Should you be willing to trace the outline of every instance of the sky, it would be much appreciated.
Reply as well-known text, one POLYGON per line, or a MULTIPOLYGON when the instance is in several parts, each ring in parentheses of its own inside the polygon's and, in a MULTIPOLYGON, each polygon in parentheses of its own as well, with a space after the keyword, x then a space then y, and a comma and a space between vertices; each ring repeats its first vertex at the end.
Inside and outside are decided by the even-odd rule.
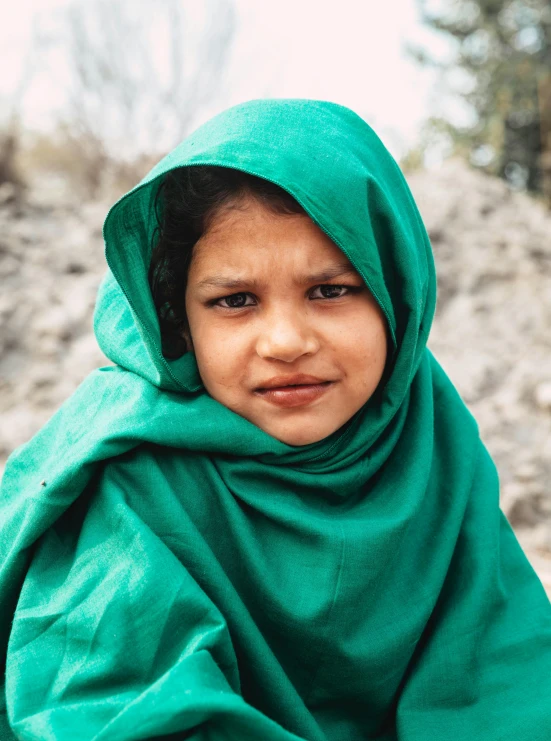
MULTIPOLYGON (((416 143, 422 123, 429 116, 441 111, 442 97, 434 71, 421 68, 406 56, 404 44, 421 43, 442 59, 451 52, 445 39, 423 28, 419 21, 416 0, 341 0, 324 3, 314 0, 282 0, 272 3, 261 0, 234 0, 236 29, 230 54, 217 96, 197 113, 194 126, 232 104, 258 97, 303 97, 330 100, 350 107, 371 124, 395 157, 400 157, 416 143)), ((25 70, 25 62, 32 53, 31 34, 33 19, 38 12, 54 19, 56 12, 68 5, 69 0, 19 0, 10 7, 10 22, 0 28, 0 62, 3 73, 0 79, 0 101, 5 114, 25 70)), ((29 127, 39 129, 51 126, 64 103, 64 90, 70 75, 62 60, 50 55, 48 68, 35 58, 32 83, 23 98, 23 121, 29 127)))

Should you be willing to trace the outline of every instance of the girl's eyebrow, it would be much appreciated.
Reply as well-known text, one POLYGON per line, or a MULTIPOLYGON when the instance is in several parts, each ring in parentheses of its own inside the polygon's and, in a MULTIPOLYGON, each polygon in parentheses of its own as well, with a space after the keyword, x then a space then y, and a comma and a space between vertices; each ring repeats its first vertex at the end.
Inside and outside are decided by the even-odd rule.
POLYGON ((346 275, 353 275, 357 276, 358 274, 356 270, 351 263, 347 262, 345 263, 337 264, 327 268, 320 272, 308 275, 300 279, 299 283, 322 283, 346 275))
MULTIPOLYGON (((231 289, 245 287, 261 287, 264 282, 257 279, 250 279, 245 277, 231 276, 226 276, 222 274, 216 274, 207 277, 198 282, 197 288, 212 287, 227 289, 231 289)), ((326 268, 320 272, 306 275, 295 279, 296 283, 301 285, 315 283, 323 283, 345 275, 359 275, 351 263, 342 263, 326 268)))

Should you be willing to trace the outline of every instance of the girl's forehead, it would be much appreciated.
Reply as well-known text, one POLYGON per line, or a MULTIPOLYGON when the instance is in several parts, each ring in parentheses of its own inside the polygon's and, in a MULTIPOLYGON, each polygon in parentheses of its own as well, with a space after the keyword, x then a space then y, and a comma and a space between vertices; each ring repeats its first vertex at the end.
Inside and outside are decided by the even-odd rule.
POLYGON ((275 212, 259 202, 254 200, 237 208, 226 208, 214 218, 211 225, 195 245, 193 262, 196 268, 209 266, 213 263, 221 265, 246 264, 253 266, 269 265, 275 263, 281 268, 316 265, 317 269, 324 265, 354 270, 354 266, 336 244, 306 214, 283 214, 275 212))

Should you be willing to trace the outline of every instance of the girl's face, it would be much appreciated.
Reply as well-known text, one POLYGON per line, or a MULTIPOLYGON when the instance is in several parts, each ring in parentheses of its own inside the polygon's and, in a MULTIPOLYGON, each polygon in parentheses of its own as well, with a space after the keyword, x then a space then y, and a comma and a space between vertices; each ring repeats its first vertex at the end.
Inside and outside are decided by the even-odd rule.
POLYGON ((222 209, 214 218, 210 228, 195 245, 188 276, 186 306, 191 342, 206 391, 215 399, 282 442, 298 447, 323 439, 344 425, 370 398, 382 377, 387 353, 386 327, 381 310, 358 273, 326 234, 305 215, 275 214, 251 196, 236 208, 222 209))

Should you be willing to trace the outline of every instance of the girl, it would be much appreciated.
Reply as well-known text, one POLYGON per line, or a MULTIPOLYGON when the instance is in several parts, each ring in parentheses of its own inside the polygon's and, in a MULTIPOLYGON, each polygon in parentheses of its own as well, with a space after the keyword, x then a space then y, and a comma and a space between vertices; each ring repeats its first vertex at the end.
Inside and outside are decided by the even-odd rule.
POLYGON ((260 100, 237 106, 212 119, 181 144, 107 214, 104 230, 109 271, 98 296, 94 327, 101 349, 116 364, 94 371, 35 438, 12 455, 3 480, 1 526, 2 647, 6 656, 4 738, 97 741, 172 738, 217 741, 311 741, 546 740, 551 739, 551 605, 499 506, 498 478, 474 421, 426 345, 435 306, 435 277, 429 240, 410 192, 396 163, 367 124, 343 106, 309 100, 260 100))

